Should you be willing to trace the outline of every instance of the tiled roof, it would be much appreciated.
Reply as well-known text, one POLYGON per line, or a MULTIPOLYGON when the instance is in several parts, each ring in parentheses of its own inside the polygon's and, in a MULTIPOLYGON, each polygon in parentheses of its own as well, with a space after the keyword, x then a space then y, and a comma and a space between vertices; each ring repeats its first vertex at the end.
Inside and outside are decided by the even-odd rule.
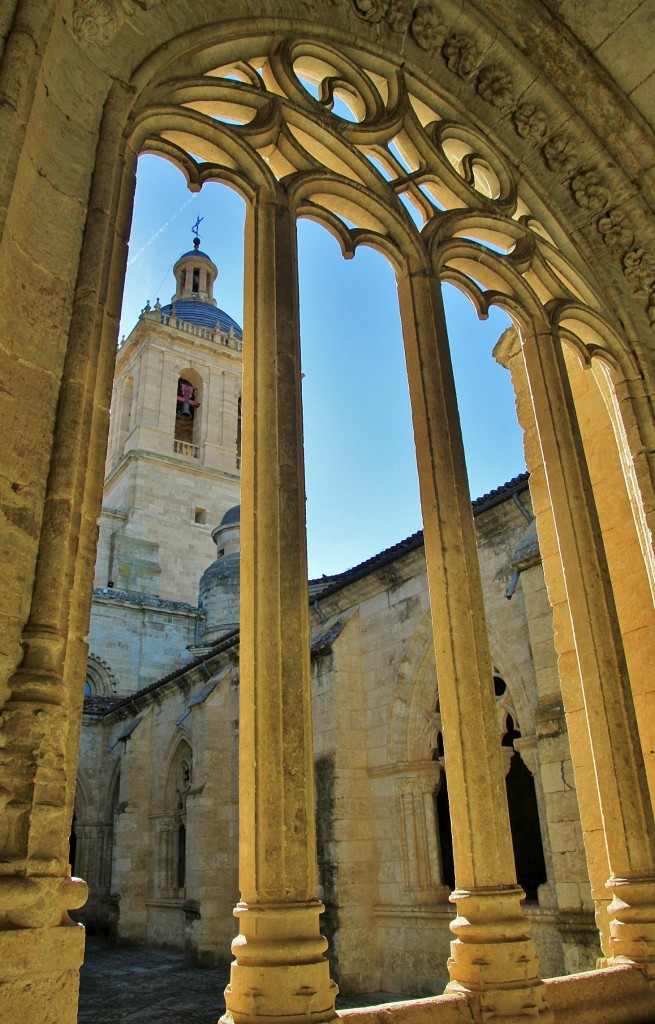
MULTIPOLYGON (((237 340, 242 340, 242 330, 238 323, 224 311, 210 303, 203 302, 199 300, 179 300, 174 303, 174 315, 180 320, 214 330, 219 330, 224 333, 229 333, 231 328, 237 340)), ((173 304, 168 304, 161 307, 161 314, 169 316, 173 315, 173 304)))
MULTIPOLYGON (((419 530, 405 539, 338 575, 310 581, 310 594, 313 600, 336 592, 351 583, 386 565, 405 554, 422 547, 424 542, 423 530, 419 530)), ((529 473, 518 475, 499 487, 476 499, 472 503, 473 516, 478 515, 505 501, 514 494, 518 494, 528 488, 529 473)))
POLYGON ((111 710, 122 701, 121 697, 90 694, 84 695, 83 712, 86 714, 102 714, 111 710))
POLYGON ((157 689, 164 684, 184 675, 192 669, 198 667, 216 655, 239 644, 239 630, 235 629, 228 634, 215 644, 210 651, 184 664, 164 677, 118 701, 111 710, 129 705, 136 699, 157 689))

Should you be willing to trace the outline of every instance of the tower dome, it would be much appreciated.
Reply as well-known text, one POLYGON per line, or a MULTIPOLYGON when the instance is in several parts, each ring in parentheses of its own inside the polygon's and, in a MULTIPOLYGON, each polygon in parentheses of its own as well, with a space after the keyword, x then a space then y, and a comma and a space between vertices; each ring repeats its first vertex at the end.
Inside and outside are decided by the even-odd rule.
POLYGON ((160 308, 163 314, 176 316, 180 320, 225 333, 232 333, 238 340, 242 340, 242 329, 233 318, 217 306, 213 291, 218 274, 218 268, 209 255, 200 249, 200 238, 194 237, 194 248, 182 254, 176 262, 173 268, 176 284, 176 290, 170 303, 160 308))
POLYGON ((206 570, 201 577, 199 587, 199 605, 204 609, 205 619, 202 635, 202 644, 211 644, 219 640, 225 633, 239 626, 240 535, 240 505, 235 505, 226 512, 219 525, 212 532, 212 537, 217 547, 217 558, 206 570))

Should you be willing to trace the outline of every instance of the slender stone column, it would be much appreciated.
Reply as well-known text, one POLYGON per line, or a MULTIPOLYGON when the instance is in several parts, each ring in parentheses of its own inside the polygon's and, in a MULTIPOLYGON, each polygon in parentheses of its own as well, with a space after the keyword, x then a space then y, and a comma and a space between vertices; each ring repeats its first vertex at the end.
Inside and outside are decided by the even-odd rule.
MULTIPOLYGON (((550 499, 534 417, 534 413, 519 336, 513 327, 504 332, 494 349, 494 359, 510 372, 515 395, 518 419, 523 432, 526 464, 530 474, 530 490, 539 539, 540 556, 552 617, 554 649, 557 655, 555 668, 566 720, 561 729, 557 724, 557 710, 542 693, 539 716, 546 715, 548 736, 554 728, 557 737, 556 748, 560 762, 558 770, 565 788, 570 758, 575 778, 575 792, 584 844, 587 873, 595 906, 596 924, 603 953, 610 956, 609 921, 607 915, 608 896, 605 884, 609 875, 607 852, 602 833, 602 821, 593 760, 585 717, 579 665, 575 654, 572 628, 550 499)), ((559 821, 559 802, 552 793, 549 817, 559 821)), ((549 658, 541 670, 543 678, 549 679, 551 666, 549 658)), ((579 898, 586 904, 584 887, 568 910, 578 906, 579 898)), ((548 688, 554 693, 552 681, 548 688)))
POLYGON ((545 330, 524 335, 522 349, 552 508, 571 619, 610 871, 607 887, 612 898, 609 906, 611 955, 606 961, 611 964, 628 960, 641 964, 655 983, 655 825, 615 602, 594 499, 561 343, 556 331, 545 330))
POLYGON ((440 283, 432 272, 412 267, 398 282, 417 457, 440 698, 447 766, 457 890, 450 895, 459 912, 451 927, 456 937, 451 946, 449 990, 465 991, 476 1004, 482 1019, 517 1020, 535 1016, 550 1020, 527 919, 521 911, 522 890, 517 886, 492 680, 493 674, 489 649, 471 506, 440 283))
POLYGON ((227 1020, 251 1022, 267 1019, 321 1022, 334 1019, 336 987, 331 981, 318 919, 323 907, 317 896, 308 608, 296 238, 294 216, 284 198, 256 198, 247 215, 245 257, 243 432, 240 688, 240 824, 239 863, 241 899, 235 910, 241 930, 232 947, 235 957, 226 994, 227 1020))

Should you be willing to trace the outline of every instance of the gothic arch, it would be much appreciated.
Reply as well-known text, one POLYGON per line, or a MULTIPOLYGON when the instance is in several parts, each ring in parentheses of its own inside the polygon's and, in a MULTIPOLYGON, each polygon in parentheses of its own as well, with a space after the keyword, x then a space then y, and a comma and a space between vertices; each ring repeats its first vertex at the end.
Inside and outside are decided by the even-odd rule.
POLYGON ((78 767, 75 795, 75 815, 78 820, 86 820, 91 805, 89 796, 90 790, 88 781, 84 778, 84 770, 78 767))
POLYGON ((179 787, 177 776, 178 767, 184 760, 191 764, 193 759, 191 736, 184 730, 172 738, 168 745, 167 751, 162 761, 161 784, 159 788, 158 804, 162 810, 172 810, 176 802, 176 794, 179 787))
MULTIPOLYGON (((392 698, 387 745, 388 763, 397 765, 407 762, 412 763, 430 759, 433 751, 434 713, 438 697, 438 688, 430 612, 427 611, 413 634, 398 672, 392 698)), ((519 722, 524 735, 534 733, 534 717, 525 682, 518 668, 509 654, 503 650, 491 629, 489 639, 495 674, 501 676, 507 687, 507 697, 496 702, 496 714, 500 740, 506 715, 511 712, 515 722, 519 722)))
POLYGON ((187 883, 187 798, 192 782, 192 769, 193 759, 191 743, 185 734, 176 737, 169 747, 169 752, 164 762, 165 768, 162 773, 158 804, 160 808, 155 821, 155 837, 156 863, 155 884, 159 896, 179 896, 184 893, 187 883))

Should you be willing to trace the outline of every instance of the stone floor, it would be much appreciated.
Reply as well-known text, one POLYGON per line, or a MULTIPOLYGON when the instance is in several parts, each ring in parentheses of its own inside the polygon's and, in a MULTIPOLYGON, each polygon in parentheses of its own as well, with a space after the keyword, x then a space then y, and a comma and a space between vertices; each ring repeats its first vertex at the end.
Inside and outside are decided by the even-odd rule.
MULTIPOLYGON (((99 939, 88 937, 86 956, 81 972, 78 1024, 126 1024, 137 1021, 142 1024, 215 1024, 225 1009, 223 993, 228 981, 229 970, 225 968, 197 968, 184 966, 182 953, 147 947, 117 948, 99 939)), ((338 997, 337 1008, 343 1009, 355 1006, 366 1006, 408 998, 402 994, 377 992, 365 995, 338 997)))

